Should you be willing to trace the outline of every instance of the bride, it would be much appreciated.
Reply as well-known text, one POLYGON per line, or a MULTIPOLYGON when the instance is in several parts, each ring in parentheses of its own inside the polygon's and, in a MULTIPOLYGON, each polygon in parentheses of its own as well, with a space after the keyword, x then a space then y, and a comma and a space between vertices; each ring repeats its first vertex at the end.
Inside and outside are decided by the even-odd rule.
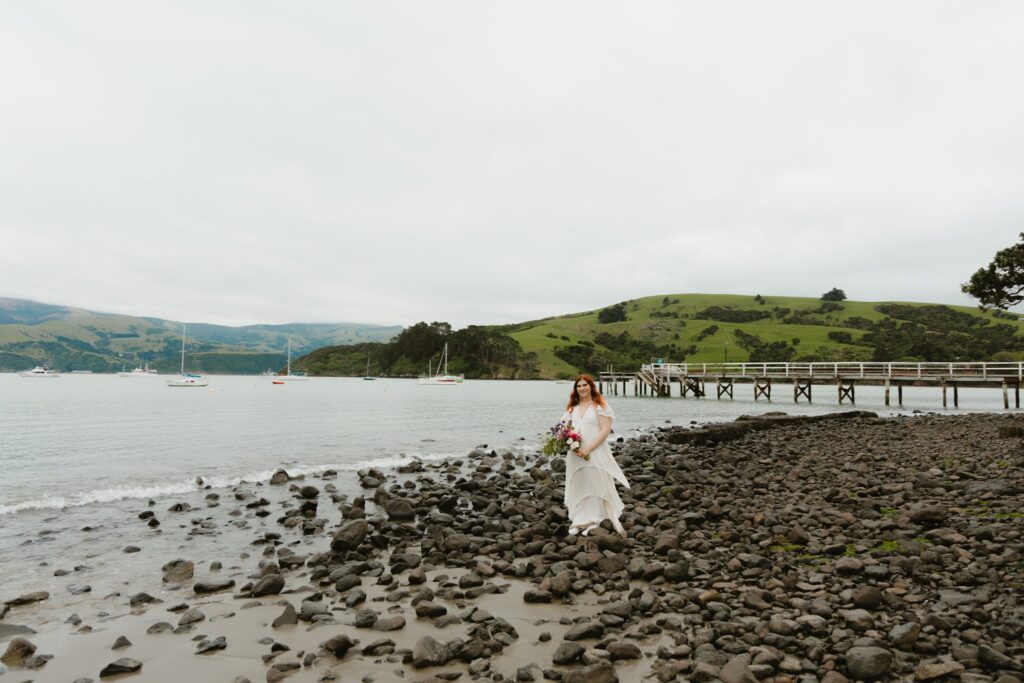
POLYGON ((628 481, 613 456, 606 441, 611 431, 614 413, 605 401, 591 376, 584 374, 576 379, 563 419, 571 419, 573 425, 582 437, 582 446, 566 455, 565 503, 572 523, 568 533, 586 535, 607 518, 619 534, 626 536, 619 519, 625 507, 615 487, 616 480, 628 488, 628 481))

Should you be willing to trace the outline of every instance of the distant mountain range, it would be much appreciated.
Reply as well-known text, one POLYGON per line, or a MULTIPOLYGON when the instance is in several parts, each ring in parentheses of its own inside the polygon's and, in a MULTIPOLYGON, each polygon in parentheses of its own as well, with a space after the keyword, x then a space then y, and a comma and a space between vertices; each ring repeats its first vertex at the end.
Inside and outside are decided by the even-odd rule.
MULTIPOLYGON (((47 362, 56 369, 108 372, 146 364, 162 372, 175 372, 180 364, 181 322, 154 318, 105 313, 26 300, 0 297, 0 372, 17 371, 47 362)), ((401 326, 385 326, 343 322, 339 323, 298 323, 233 327, 201 323, 187 323, 187 370, 211 373, 256 374, 267 369, 279 369, 286 363, 286 348, 290 339, 294 358, 320 347, 388 341, 403 330, 401 326)))

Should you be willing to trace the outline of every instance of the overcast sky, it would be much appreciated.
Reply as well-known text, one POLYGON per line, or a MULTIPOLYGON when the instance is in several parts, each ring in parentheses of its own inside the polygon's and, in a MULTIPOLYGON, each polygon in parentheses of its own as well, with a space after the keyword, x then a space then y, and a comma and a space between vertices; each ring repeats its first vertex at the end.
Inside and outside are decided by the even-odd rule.
POLYGON ((1022 2, 579 2, 130 2, 6 3, 0 23, 0 294, 107 311, 228 324, 313 321, 500 323, 589 309, 644 295, 701 292, 816 296, 836 285, 857 300, 907 300, 972 304, 958 286, 1024 229, 1024 6, 1022 2))

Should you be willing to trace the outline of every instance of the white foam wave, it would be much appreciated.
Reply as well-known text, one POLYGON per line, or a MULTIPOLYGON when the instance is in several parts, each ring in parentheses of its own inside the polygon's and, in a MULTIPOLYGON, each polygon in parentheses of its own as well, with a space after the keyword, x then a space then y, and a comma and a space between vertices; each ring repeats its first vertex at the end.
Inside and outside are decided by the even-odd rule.
MULTIPOLYGON (((31 510, 57 510, 129 499, 145 499, 189 493, 199 490, 194 477, 175 481, 136 486, 120 486, 81 492, 65 496, 50 496, 7 505, 0 505, 0 516, 31 510)), ((435 462, 465 456, 465 451, 454 453, 416 453, 381 459, 360 461, 355 463, 337 463, 318 465, 282 466, 291 476, 320 474, 328 470, 353 471, 370 468, 391 469, 419 460, 425 462, 435 462)), ((269 481, 277 468, 251 472, 244 476, 231 476, 219 475, 203 476, 203 483, 215 489, 229 488, 244 481, 252 483, 269 481)))

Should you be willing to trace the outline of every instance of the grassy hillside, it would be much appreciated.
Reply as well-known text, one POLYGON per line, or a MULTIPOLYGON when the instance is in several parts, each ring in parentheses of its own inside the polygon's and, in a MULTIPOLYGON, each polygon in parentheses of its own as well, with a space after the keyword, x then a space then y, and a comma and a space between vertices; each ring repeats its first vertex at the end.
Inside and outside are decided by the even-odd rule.
POLYGON ((705 362, 763 360, 941 360, 1024 359, 1024 324, 1020 316, 968 307, 896 302, 825 302, 814 298, 704 294, 657 295, 620 303, 625 321, 603 323, 598 320, 603 309, 555 317, 501 328, 519 343, 524 354, 535 353, 537 371, 544 377, 565 377, 582 370, 593 371, 614 365, 628 371, 656 356, 669 361, 705 362))
MULTIPOLYGON (((180 367, 181 323, 162 319, 102 313, 17 299, 0 299, 0 371, 15 371, 46 362, 61 370, 75 369, 107 372, 146 363, 162 372, 173 371, 180 367)), ((277 369, 285 364, 287 343, 291 341, 294 357, 323 346, 353 344, 390 339, 403 328, 396 326, 382 326, 345 323, 258 325, 235 327, 197 323, 188 323, 188 364, 191 369, 204 372, 241 374, 258 373, 269 368, 277 369)))

